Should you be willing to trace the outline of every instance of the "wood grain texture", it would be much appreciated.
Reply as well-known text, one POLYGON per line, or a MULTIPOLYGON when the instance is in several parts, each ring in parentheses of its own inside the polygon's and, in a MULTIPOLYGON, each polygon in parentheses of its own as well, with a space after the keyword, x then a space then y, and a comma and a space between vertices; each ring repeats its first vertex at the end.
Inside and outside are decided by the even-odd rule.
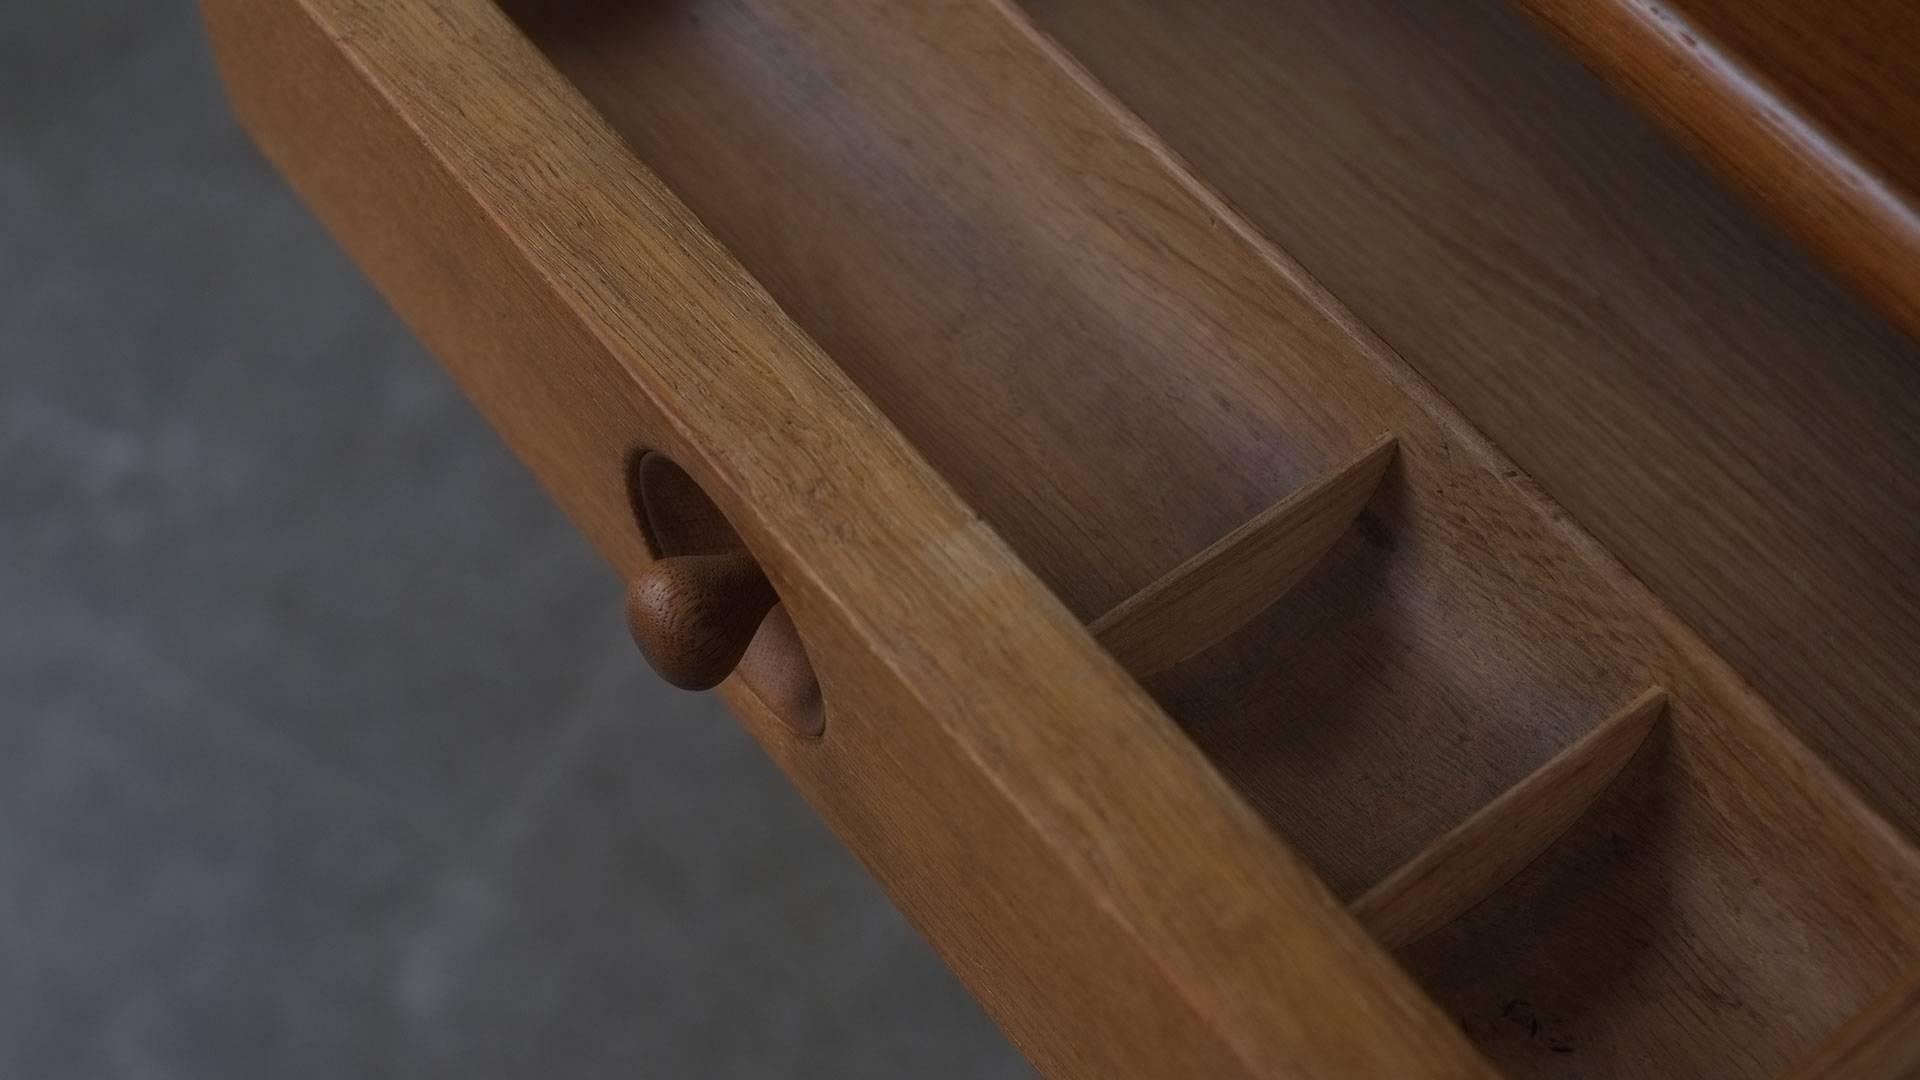
POLYGON ((829 722, 821 739, 797 739, 739 679, 722 689, 765 746, 1042 1071, 1063 1076, 1484 1075, 1461 1027, 1520 1072, 1544 1067, 1478 1030, 1497 992, 1577 1009, 1583 1042, 1571 1073, 1758 1074, 1799 1054, 1920 957, 1920 859, 1782 728, 1764 702, 1302 271, 1190 177, 1156 139, 1007 6, 987 0, 711 0, 662 6, 528 0, 512 5, 535 49, 478 0, 216 0, 210 4, 230 81, 260 140, 624 575, 645 563, 625 481, 635 451, 656 448, 685 467, 765 567, 815 669, 829 722), (1404 955, 1442 1007, 1424 997, 1339 904, 1584 735, 1607 708, 1653 682, 1671 687, 1673 715, 1581 822, 1508 886, 1404 955), (1153 679, 1157 709, 1082 624, 1341 462, 1383 429, 1401 440, 1378 496, 1296 590, 1215 648, 1153 679))
POLYGON ((648 451, 637 458, 631 471, 629 487, 635 520, 640 524, 649 554, 657 558, 731 553, 745 549, 739 533, 689 474, 664 454, 648 451))
POLYGON ((765 708, 768 713, 801 738, 818 738, 825 733, 827 718, 823 692, 807 652, 805 643, 784 604, 773 607, 740 662, 738 672, 740 682, 765 708))
POLYGON ((1785 1074, 1787 1080, 1909 1080, 1920 1075, 1920 969, 1916 969, 1900 984, 1838 1030, 1811 1055, 1785 1074))
POLYGON ((1920 335, 1920 127, 1920 9, 1906 0, 1854 0, 1836 5, 1783 0, 1516 0, 1679 135, 1708 156, 1749 197, 1788 227, 1909 330, 1920 335))
MULTIPOLYGON (((694 479, 664 453, 647 452, 639 456, 630 471, 629 492, 635 519, 642 529, 649 553, 658 561, 641 573, 644 580, 661 562, 690 557, 734 556, 747 552, 745 541, 694 479)), ((768 712, 797 734, 811 739, 824 733, 826 718, 824 699, 804 642, 785 607, 776 604, 760 623, 738 659, 739 684, 766 705, 768 712)))
POLYGON ((1349 306, 1569 512, 1727 656, 1772 704, 1909 836, 1920 836, 1920 726, 1913 723, 1920 683, 1920 471, 1920 351, 1721 188, 1714 178, 1504 0, 1213 0, 1176 7, 1149 0, 1029 0, 1028 7, 1231 202, 1349 306))
POLYGON ((1605 710, 1645 686, 1640 657, 1596 658, 1576 632, 1551 631, 1513 592, 1511 568, 1531 564, 1532 531, 1510 529, 1511 495, 1376 359, 1355 360, 1355 333, 1248 246, 1106 107, 993 5, 961 0, 901 10, 874 3, 710 3, 652 10, 604 0, 523 0, 511 7, 542 48, 974 509, 1088 623, 1277 503, 1349 463, 1390 429, 1402 445, 1375 501, 1299 590, 1209 653, 1160 676, 1156 695, 1340 894, 1373 882, 1586 731, 1605 710), (1518 713, 1534 724, 1494 736, 1486 718, 1518 713))
POLYGON ((1449 1020, 1425 999, 1041 584, 490 5, 474 0, 210 0, 203 8, 234 103, 248 128, 623 577, 647 562, 628 491, 629 461, 644 448, 666 451, 722 509, 773 579, 818 671, 834 719, 828 738, 799 741, 737 682, 721 693, 1028 1055, 1054 1076, 1488 1075, 1449 1020))
MULTIPOLYGON (((978 513, 1083 619, 1104 611, 1390 429, 1402 448, 1377 500, 1296 591, 1210 652, 1155 678, 1152 691, 1225 776, 1342 896, 1352 897, 1585 733, 1613 705, 1657 681, 1685 701, 1659 806, 1683 811, 1616 830, 1658 858, 1568 870, 1566 858, 1594 859, 1585 842, 1549 849, 1552 872, 1605 880, 1593 909, 1671 932, 1603 949, 1599 930, 1539 943, 1558 963, 1515 964, 1516 984, 1551 1000, 1582 994, 1593 1036, 1579 1062, 1593 1075, 1651 1060, 1670 1072, 1774 1069, 1844 1017, 1912 949, 1912 853, 1851 804, 1704 649, 1589 544, 1281 254, 1266 246, 1003 4, 965 0, 901 7, 859 0, 720 2, 647 10, 596 0, 522 0, 511 7, 531 36, 978 513), (1789 962, 1750 943, 1809 939, 1820 945, 1789 962), (1636 987, 1594 976, 1625 959, 1644 973, 1636 987), (1699 1016, 1729 998, 1759 1003, 1703 1026, 1699 1016), (1837 846, 1811 854, 1798 839, 1812 833, 1837 846)), ((1483 1012, 1476 984, 1443 1001, 1456 1017, 1483 1012)))
POLYGON ((1352 904, 1353 914, 1385 946, 1394 950, 1409 945, 1459 917, 1525 868, 1580 818, 1631 758, 1667 705, 1665 690, 1654 689, 1619 711, 1541 768, 1435 842, 1352 904))
POLYGON ((704 691, 717 686, 733 673, 779 597, 751 554, 743 550, 724 554, 677 556, 659 559, 643 570, 628 588, 627 621, 632 638, 655 671, 670 684, 685 690, 704 691))
POLYGON ((1379 484, 1393 455, 1396 442, 1389 435, 1326 477, 1279 502, 1124 601, 1092 624, 1092 633, 1136 677, 1147 678, 1189 658, 1233 633, 1284 596, 1349 528, 1379 484))

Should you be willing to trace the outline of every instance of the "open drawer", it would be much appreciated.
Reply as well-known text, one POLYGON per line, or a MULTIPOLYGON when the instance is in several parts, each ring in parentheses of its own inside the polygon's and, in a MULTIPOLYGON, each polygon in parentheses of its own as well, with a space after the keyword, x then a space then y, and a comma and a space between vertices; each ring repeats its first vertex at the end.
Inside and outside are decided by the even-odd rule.
POLYGON ((1808 1054, 1846 1061, 1911 1018, 1904 981, 1920 962, 1920 856, 1780 723, 1768 704, 1378 339, 1012 6, 1000 2, 471 0, 205 0, 234 103, 269 153, 623 576, 657 582, 670 561, 730 559, 768 578, 726 699, 1026 1053, 1060 1076, 1774 1075, 1808 1054))

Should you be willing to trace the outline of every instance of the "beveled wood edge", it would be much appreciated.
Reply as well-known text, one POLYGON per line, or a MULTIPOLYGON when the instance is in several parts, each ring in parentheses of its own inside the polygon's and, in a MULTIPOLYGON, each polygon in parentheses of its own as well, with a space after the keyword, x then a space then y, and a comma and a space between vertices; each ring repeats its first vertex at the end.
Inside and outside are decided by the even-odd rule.
POLYGON ((1374 493, 1395 453, 1398 440, 1387 434, 1337 469, 1283 499, 1108 611, 1091 625, 1092 634, 1135 676, 1144 679, 1195 655, 1223 639, 1276 602, 1298 583, 1346 531, 1374 493))
POLYGON ((645 555, 618 512, 620 462, 604 462, 605 480, 568 455, 647 436, 697 477, 768 568, 805 634, 839 722, 817 743, 785 738, 751 696, 728 690, 758 736, 1024 1050, 1057 1075, 1240 1075, 1488 1076, 1486 1064, 1062 606, 973 514, 487 0, 203 0, 231 97, 253 134, 422 336, 471 386, 520 380, 453 299, 506 301, 581 366, 568 375, 600 396, 580 398, 584 423, 627 415, 656 422, 655 431, 553 430, 533 405, 487 400, 492 415, 594 541, 629 575, 645 555), (459 236, 431 237, 407 215, 422 209, 459 236), (999 643, 988 655, 944 647, 954 641, 999 643), (451 280, 441 243, 463 267, 451 280))
POLYGON ((1915 193, 1899 191, 1822 126, 1673 11, 1662 6, 1624 0, 1514 0, 1524 10, 1730 180, 1743 195, 1820 254, 1824 261, 1910 334, 1920 336, 1920 208, 1913 203, 1915 193), (1763 171, 1755 161, 1773 163, 1763 171))
POLYGON ((1784 1080, 1909 1080, 1920 1075, 1920 968, 1913 969, 1905 979, 1831 1034, 1821 1045, 1783 1074, 1784 1080))
POLYGON ((1636 752, 1668 705, 1666 690, 1653 687, 1514 786, 1434 842, 1366 892, 1350 906, 1356 918, 1388 949, 1402 949, 1466 913, 1531 864, 1584 814, 1636 752))

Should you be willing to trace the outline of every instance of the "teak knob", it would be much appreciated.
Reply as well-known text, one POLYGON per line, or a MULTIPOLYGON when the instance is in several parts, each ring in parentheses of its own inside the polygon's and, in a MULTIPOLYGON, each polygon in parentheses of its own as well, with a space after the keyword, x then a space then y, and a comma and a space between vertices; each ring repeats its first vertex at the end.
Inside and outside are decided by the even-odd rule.
POLYGON ((707 690, 723 682, 739 663, 778 596, 752 555, 743 551, 720 554, 668 557, 657 560, 629 586, 626 615, 633 639, 656 672, 670 684, 686 690, 707 690))

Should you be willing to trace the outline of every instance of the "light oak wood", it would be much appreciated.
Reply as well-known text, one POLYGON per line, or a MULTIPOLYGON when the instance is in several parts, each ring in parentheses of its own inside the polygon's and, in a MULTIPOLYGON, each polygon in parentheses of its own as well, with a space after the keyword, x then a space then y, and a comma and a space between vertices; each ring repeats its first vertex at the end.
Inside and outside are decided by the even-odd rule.
POLYGON ((1189 658, 1233 633, 1284 596, 1349 528, 1378 485, 1392 459, 1395 443, 1389 435, 1331 474, 1278 503, 1115 607, 1092 624, 1092 633, 1137 677, 1146 678, 1189 658))
MULTIPOLYGON (((1150 0, 1029 0, 1026 6, 1213 186, 1319 280, 1724 655, 1785 718, 1909 837, 1920 836, 1920 724, 1920 475, 1920 350, 1723 188, 1718 180, 1506 0, 1212 0, 1175 6, 1150 0)), ((1601 13, 1626 4, 1577 5, 1601 13)))
POLYGON ((1920 1075, 1920 967, 1899 985, 1839 1029, 1811 1055, 1786 1074, 1788 1080, 1909 1080, 1920 1075))
POLYGON ((208 0, 203 8, 236 109, 263 146, 623 577, 638 573, 649 557, 632 508, 628 464, 642 449, 664 450, 698 482, 761 560, 805 642, 833 718, 827 738, 801 741, 738 681, 720 692, 1021 1047, 1053 1076, 1489 1075, 1448 1018, 1424 998, 1020 560, 676 200, 493 6, 476 0, 208 0))
POLYGON ((1407 946, 1459 917, 1529 865, 1588 809, 1635 753, 1667 705, 1665 690, 1653 689, 1613 715, 1579 741, 1424 850, 1353 903, 1353 913, 1388 949, 1407 946))
POLYGON ((1790 228, 1913 333, 1920 333, 1920 104, 1920 8, 1907 0, 1853 0, 1833 5, 1792 0, 1665 0, 1657 5, 1629 0, 1518 0, 1602 72, 1721 168, 1745 194, 1790 228))
POLYGON ((633 459, 651 449, 678 463, 756 556, 783 600, 721 693, 1040 1070, 1057 1076, 1486 1076, 1489 1057, 1511 1072, 1765 1075, 1805 1051, 1920 958, 1920 857, 1783 728, 1764 700, 1303 271, 1193 177, 1160 141, 1012 8, 992 1, 764 0, 657 5, 520 0, 515 27, 480 0, 208 0, 228 84, 255 134, 625 577, 650 558, 633 505, 633 459), (1140 685, 1101 648, 1084 624, 1350 457, 1378 431, 1396 432, 1399 464, 1310 576, 1216 647, 1140 685), (1609 708, 1652 683, 1669 687, 1673 712, 1581 818, 1505 887, 1393 959, 1344 909, 1348 900, 1586 735, 1609 708), (771 628, 792 634, 814 671, 825 729, 807 739, 747 677, 771 628), (1572 1051, 1502 1037, 1519 996, 1572 1051))

